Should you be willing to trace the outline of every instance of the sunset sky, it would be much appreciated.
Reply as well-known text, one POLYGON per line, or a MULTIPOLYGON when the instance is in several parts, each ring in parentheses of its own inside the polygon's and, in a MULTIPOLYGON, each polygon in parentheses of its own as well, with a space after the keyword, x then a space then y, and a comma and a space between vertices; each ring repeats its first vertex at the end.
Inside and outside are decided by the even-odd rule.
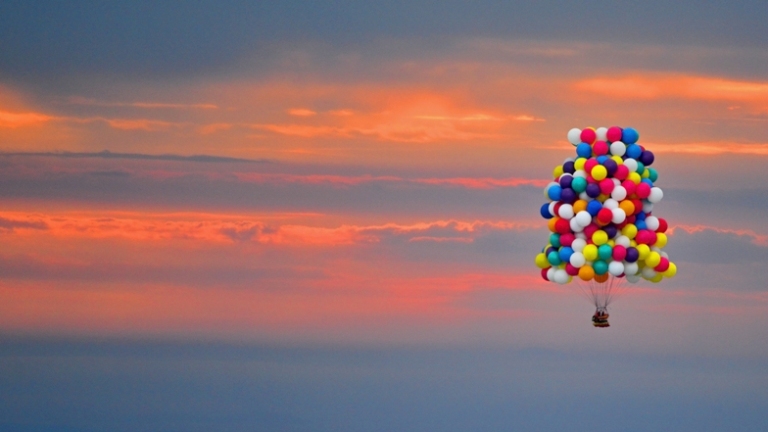
POLYGON ((601 421, 611 430, 764 430, 768 425, 768 287, 766 283, 768 187, 768 2, 725 2, 465 2, 300 2, 275 2, 2 2, 0 11, 0 426, 9 431, 280 430, 310 431, 479 430, 591 430, 601 421), (676 279, 634 284, 611 308, 611 329, 594 329, 588 321, 593 309, 574 285, 560 286, 543 281, 532 259, 547 242, 548 230, 538 211, 553 168, 575 152, 565 136, 569 128, 614 125, 636 127, 643 145, 654 152, 665 198, 653 211, 671 224, 668 252, 679 268, 676 279))

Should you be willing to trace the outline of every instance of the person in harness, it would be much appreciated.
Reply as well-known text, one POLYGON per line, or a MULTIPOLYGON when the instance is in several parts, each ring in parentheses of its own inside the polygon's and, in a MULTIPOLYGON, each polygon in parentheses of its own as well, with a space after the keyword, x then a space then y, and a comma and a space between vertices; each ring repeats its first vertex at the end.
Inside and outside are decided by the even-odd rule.
POLYGON ((609 327, 610 325, 608 321, 609 315, 605 308, 598 308, 595 313, 592 317, 593 327, 609 327))

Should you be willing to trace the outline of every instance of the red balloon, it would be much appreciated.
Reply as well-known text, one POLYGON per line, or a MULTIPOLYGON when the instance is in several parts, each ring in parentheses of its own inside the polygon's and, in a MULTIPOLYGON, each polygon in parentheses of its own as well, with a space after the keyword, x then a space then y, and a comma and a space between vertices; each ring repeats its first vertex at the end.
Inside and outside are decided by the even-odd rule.
POLYGON ((591 173, 592 169, 593 168, 599 164, 595 158, 590 158, 585 162, 584 169, 587 173, 591 173))
POLYGON ((596 134, 595 130, 587 128, 586 128, 582 130, 580 137, 582 142, 589 144, 593 144, 596 139, 596 134))
POLYGON ((606 208, 602 208, 598 213, 597 218, 598 222, 602 223, 603 224, 607 224, 611 222, 613 215, 612 211, 611 210, 606 208))
POLYGON ((565 269, 567 274, 571 276, 575 276, 578 275, 579 271, 580 270, 569 263, 566 263, 566 265, 565 269))
POLYGON ((560 240, 561 245, 564 246, 571 246, 574 240, 575 240, 575 235, 571 232, 561 235, 560 240))
POLYGON ((553 209, 554 213, 554 215, 559 215, 559 210, 563 203, 558 201, 559 202, 556 202, 553 209))
POLYGON ((548 270, 552 267, 548 267, 541 270, 541 274, 542 278, 546 281, 550 281, 549 280, 547 276, 547 274, 548 270))
POLYGON ((608 144, 604 141, 598 141, 594 143, 593 148, 593 153, 598 156, 605 155, 609 152, 609 148, 608 144))
POLYGON ((559 219, 555 224, 555 229, 557 233, 561 234, 565 234, 570 232, 570 224, 569 220, 563 219, 559 219))
POLYGON ((611 142, 620 141, 622 137, 622 130, 620 127, 616 126, 611 126, 613 127, 608 128, 606 135, 608 141, 611 142))
POLYGON ((657 232, 664 233, 667 231, 668 227, 668 225, 665 219, 662 218, 658 218, 659 223, 659 227, 657 230, 657 232))
POLYGON ((650 194, 651 190, 651 187, 646 183, 642 183, 638 184, 635 191, 639 199, 643 199, 647 198, 650 194))
POLYGON ((636 215, 642 212, 643 212, 643 204, 641 200, 637 199, 633 199, 632 201, 634 206, 635 206, 635 210, 634 214, 636 215))

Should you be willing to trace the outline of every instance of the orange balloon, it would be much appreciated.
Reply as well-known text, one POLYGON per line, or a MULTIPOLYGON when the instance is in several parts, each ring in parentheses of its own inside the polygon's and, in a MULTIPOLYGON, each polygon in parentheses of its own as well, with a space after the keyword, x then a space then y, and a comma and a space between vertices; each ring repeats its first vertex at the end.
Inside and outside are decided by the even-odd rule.
POLYGON ((557 222, 560 218, 556 216, 549 219, 548 223, 548 227, 551 232, 556 232, 556 224, 557 222))
POLYGON ((625 213, 625 214, 629 216, 634 214, 635 210, 635 208, 634 203, 630 200, 624 200, 619 203, 619 208, 621 208, 625 213))
POLYGON ((590 280, 595 276, 594 271, 592 267, 588 265, 583 265, 579 270, 578 276, 583 280, 585 281, 589 281, 590 280))
POLYGON ((609 277, 609 275, 610 274, 606 273, 602 275, 595 275, 594 278, 596 282, 603 283, 607 281, 609 277))
POLYGON ((574 214, 575 214, 581 211, 585 211, 587 207, 587 201, 579 199, 573 205, 574 214))

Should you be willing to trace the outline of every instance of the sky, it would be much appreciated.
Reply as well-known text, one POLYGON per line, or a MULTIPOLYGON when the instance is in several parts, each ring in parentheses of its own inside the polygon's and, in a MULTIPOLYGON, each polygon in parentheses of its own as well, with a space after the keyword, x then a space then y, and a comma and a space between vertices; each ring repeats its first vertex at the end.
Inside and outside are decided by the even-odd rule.
POLYGON ((566 2, 292 1, 276 2, 37 2, 5 1, 0 4, 0 396, 0 425, 6 431, 347 430, 592 430, 597 422, 618 430, 766 430, 768 290, 763 274, 768 253, 768 173, 768 53, 765 2, 566 2), (542 280, 533 260, 549 236, 539 211, 553 168, 575 152, 565 136, 570 128, 613 125, 636 127, 643 145, 654 152, 664 199, 653 211, 671 224, 668 252, 679 269, 674 279, 631 285, 611 307, 611 329, 594 329, 588 320, 594 309, 574 285, 559 286, 542 280))

